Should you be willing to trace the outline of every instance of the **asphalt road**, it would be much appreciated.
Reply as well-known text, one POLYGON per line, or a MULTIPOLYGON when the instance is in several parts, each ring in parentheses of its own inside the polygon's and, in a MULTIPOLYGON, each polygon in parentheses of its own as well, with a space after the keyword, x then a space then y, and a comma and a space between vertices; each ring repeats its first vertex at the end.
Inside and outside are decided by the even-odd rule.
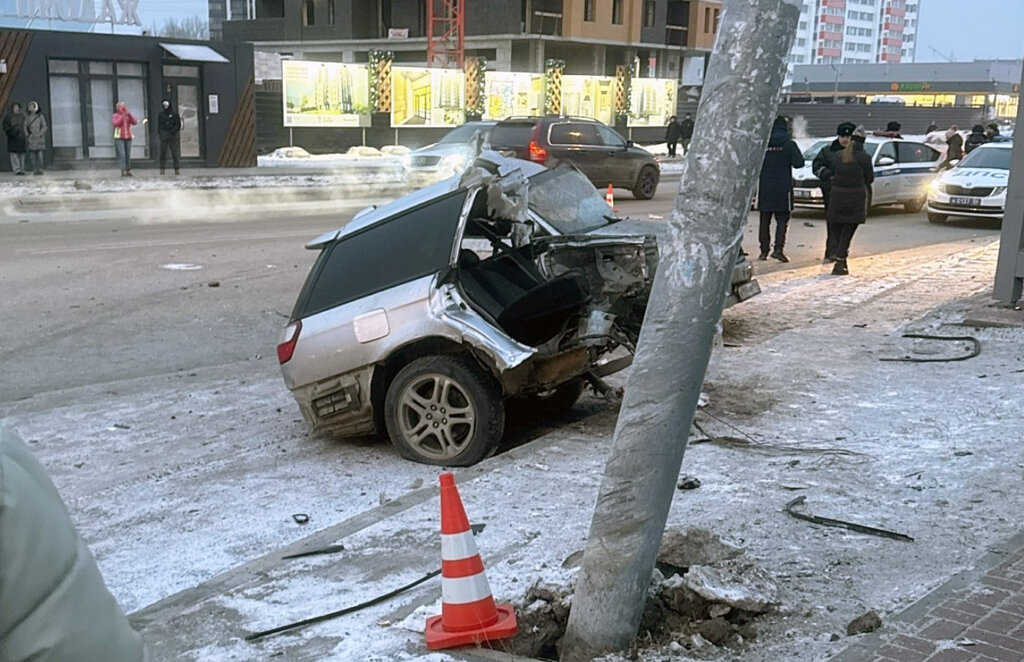
MULTIPOLYGON (((315 255, 302 247, 312 237, 343 224, 355 210, 327 201, 320 210, 307 208, 301 214, 233 215, 205 209, 202 222, 161 222, 157 216, 145 221, 122 219, 0 224, 0 280, 4 293, 4 324, 0 326, 1 404, 52 391, 251 360, 275 359, 275 347, 293 302, 315 255)), ((968 221, 939 226, 929 224, 923 213, 909 215, 895 208, 876 213, 853 241, 854 254, 863 255, 970 238, 990 239, 999 231, 994 224, 968 221)), ((787 247, 792 263, 755 262, 759 273, 818 262, 825 241, 822 213, 799 211, 794 218, 787 247)), ((667 219, 678 182, 664 182, 653 200, 642 202, 620 197, 616 205, 620 213, 643 219, 667 219)), ((757 255, 756 216, 752 214, 744 244, 747 251, 757 255)))

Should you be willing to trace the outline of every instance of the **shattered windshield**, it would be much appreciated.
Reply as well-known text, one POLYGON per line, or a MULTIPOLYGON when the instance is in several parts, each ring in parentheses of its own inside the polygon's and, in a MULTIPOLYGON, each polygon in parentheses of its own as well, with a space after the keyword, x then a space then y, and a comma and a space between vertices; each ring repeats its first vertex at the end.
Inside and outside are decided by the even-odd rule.
POLYGON ((561 234, 576 234, 585 233, 613 222, 619 220, 591 182, 581 173, 571 166, 565 164, 530 177, 529 208, 547 221, 561 234))

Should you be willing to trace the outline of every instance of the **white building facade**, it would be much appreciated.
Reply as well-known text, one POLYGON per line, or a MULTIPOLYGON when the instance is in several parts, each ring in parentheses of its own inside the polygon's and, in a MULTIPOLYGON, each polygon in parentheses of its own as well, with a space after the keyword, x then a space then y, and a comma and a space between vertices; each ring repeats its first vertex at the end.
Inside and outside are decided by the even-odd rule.
POLYGON ((787 79, 794 93, 800 91, 800 81, 792 80, 792 66, 796 64, 835 64, 906 63, 915 61, 917 42, 916 38, 920 0, 804 0, 796 40, 790 55, 790 75, 787 79))

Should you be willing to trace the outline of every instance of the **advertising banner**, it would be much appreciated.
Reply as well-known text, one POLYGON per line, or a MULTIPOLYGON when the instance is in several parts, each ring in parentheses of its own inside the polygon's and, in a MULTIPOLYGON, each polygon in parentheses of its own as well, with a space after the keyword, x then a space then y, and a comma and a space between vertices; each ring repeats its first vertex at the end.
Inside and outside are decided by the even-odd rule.
POLYGON ((465 75, 463 71, 404 67, 392 67, 392 100, 391 125, 395 127, 441 127, 462 125, 465 120, 465 75))
POLYGON ((608 125, 613 124, 614 94, 615 77, 600 77, 576 75, 563 75, 562 80, 562 114, 566 115, 586 117, 596 119, 608 125))
POLYGON ((371 123, 369 104, 369 89, 368 66, 360 65, 291 60, 282 60, 282 80, 284 108, 284 127, 368 127, 371 123))
POLYGON ((644 78, 633 78, 630 82, 631 86, 628 125, 632 127, 655 126, 663 126, 667 124, 668 118, 676 114, 677 102, 677 82, 672 79, 644 78))
POLYGON ((538 116, 544 114, 543 75, 526 73, 486 71, 484 91, 486 101, 483 119, 500 120, 510 116, 538 116))

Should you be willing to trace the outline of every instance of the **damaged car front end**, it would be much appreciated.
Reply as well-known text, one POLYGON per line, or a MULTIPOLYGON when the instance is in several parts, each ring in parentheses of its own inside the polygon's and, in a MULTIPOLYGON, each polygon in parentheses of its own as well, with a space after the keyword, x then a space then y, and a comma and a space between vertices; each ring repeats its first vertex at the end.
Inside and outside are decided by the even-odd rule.
POLYGON ((348 225, 306 245, 321 252, 303 287, 278 348, 283 375, 305 418, 314 428, 344 437, 385 431, 403 457, 426 463, 451 466, 471 465, 493 453, 502 438, 506 405, 525 404, 534 412, 554 413, 572 406, 586 383, 606 392, 603 377, 630 365, 657 265, 657 240, 653 232, 617 233, 619 221, 586 178, 569 165, 547 171, 542 166, 485 152, 463 174, 384 205, 359 212, 348 225))

